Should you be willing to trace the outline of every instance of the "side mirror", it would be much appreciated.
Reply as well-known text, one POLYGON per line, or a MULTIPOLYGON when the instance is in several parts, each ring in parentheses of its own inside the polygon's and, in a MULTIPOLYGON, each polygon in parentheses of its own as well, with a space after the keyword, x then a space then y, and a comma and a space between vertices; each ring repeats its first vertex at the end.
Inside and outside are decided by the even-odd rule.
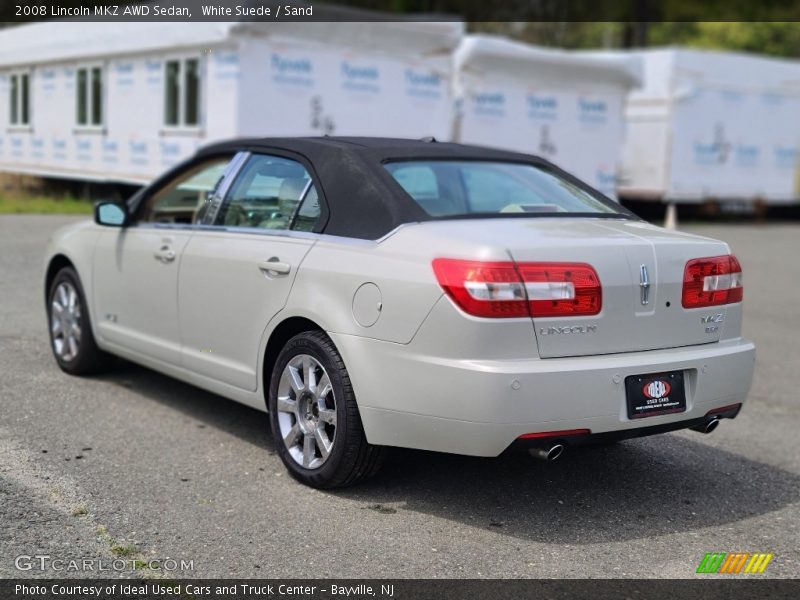
POLYGON ((127 225, 128 221, 128 215, 126 206, 114 202, 106 201, 96 203, 94 211, 94 219, 97 224, 112 227, 123 227, 127 225))

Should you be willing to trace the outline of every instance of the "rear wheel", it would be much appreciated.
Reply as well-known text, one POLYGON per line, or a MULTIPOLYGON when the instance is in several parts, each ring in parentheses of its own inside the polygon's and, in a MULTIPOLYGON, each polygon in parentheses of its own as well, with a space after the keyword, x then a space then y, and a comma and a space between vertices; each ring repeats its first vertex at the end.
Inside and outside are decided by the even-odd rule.
POLYGON ((313 487, 324 488, 346 487, 375 474, 383 463, 385 448, 371 445, 366 440, 348 373, 338 352, 328 336, 321 332, 303 332, 289 340, 279 355, 272 373, 268 405, 272 431, 278 453, 290 473, 298 480, 313 487))
POLYGON ((60 368, 69 374, 80 375, 102 372, 108 369, 115 359, 98 348, 93 336, 84 294, 77 274, 72 267, 64 267, 57 273, 50 286, 47 307, 51 349, 60 368))

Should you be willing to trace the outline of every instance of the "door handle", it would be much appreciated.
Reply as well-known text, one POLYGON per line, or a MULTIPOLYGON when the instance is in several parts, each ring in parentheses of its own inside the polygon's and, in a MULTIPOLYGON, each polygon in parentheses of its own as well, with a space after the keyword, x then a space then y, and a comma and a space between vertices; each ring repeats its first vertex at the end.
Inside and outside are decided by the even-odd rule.
POLYGON ((175 260, 176 256, 176 252, 168 245, 163 245, 159 250, 154 253, 154 258, 166 264, 171 262, 175 260))
POLYGON ((291 269, 291 265, 289 263, 281 262, 278 257, 273 257, 268 260, 259 262, 258 266, 260 270, 269 276, 286 275, 290 273, 291 269))

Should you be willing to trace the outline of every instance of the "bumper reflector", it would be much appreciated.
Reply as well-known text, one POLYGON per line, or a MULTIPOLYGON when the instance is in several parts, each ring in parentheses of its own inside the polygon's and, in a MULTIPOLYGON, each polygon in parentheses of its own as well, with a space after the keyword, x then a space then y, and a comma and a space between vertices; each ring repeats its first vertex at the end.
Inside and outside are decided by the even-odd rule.
POLYGON ((589 435, 592 431, 589 429, 574 429, 572 430, 567 430, 544 432, 528 433, 520 435, 518 439, 523 440, 536 439, 557 438, 582 435, 589 435))

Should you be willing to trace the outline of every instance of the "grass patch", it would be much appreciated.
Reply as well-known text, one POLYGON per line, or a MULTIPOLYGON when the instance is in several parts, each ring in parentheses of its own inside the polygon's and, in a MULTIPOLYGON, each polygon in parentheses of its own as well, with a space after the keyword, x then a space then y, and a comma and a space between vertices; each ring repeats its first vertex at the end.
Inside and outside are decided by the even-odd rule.
POLYGON ((96 532, 99 538, 108 545, 112 553, 113 554, 118 557, 130 557, 137 554, 138 550, 135 546, 128 544, 121 544, 109 534, 107 528, 101 525, 96 528, 96 532))
POLYGON ((91 201, 68 196, 29 195, 16 193, 10 194, 0 192, 0 214, 56 214, 79 215, 90 215, 94 209, 91 201))
POLYGON ((111 547, 111 551, 115 556, 122 557, 128 557, 132 556, 137 553, 137 548, 131 545, 127 545, 113 544, 111 547))

